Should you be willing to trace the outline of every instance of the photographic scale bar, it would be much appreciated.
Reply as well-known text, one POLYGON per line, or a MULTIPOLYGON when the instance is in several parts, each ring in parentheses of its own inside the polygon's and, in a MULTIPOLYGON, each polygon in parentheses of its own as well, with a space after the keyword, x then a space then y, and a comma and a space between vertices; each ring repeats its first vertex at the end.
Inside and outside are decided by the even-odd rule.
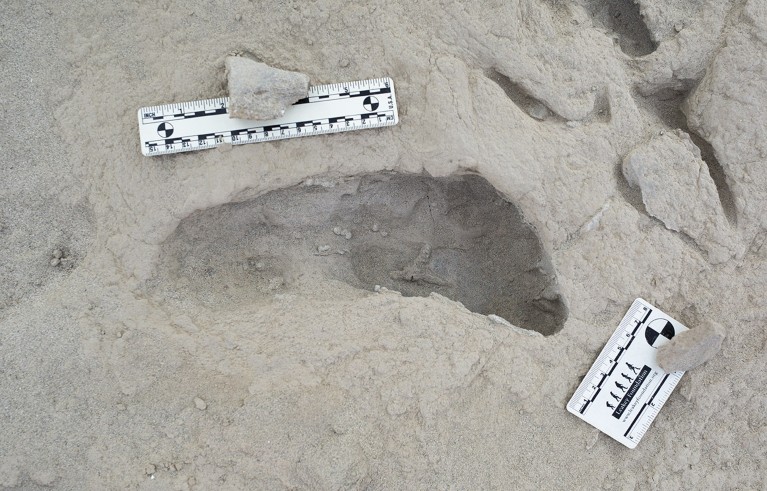
POLYGON ((680 332, 687 330, 685 326, 639 297, 634 302, 586 375, 567 405, 568 411, 630 448, 635 448, 644 435, 681 378, 684 372, 667 373, 658 366, 656 360, 657 349, 680 332))
POLYGON ((308 98, 301 99, 287 109, 281 118, 267 121, 254 121, 229 118, 229 98, 218 98, 141 108, 138 112, 138 119, 142 153, 147 156, 168 154, 212 148, 227 143, 235 145, 396 125, 398 121, 398 112, 393 82, 389 77, 367 80, 310 87, 308 98))

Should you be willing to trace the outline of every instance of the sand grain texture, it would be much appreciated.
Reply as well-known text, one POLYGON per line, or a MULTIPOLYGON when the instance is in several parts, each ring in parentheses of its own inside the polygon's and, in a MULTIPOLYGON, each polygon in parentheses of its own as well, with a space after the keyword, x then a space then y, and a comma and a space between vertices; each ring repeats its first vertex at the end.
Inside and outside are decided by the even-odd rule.
POLYGON ((432 1, 202 2, 84 2, 69 0, 44 5, 11 2, 0 11, 2 209, 0 213, 0 487, 29 489, 674 489, 763 489, 767 472, 765 288, 767 281, 767 141, 765 73, 767 7, 764 1, 619 1, 604 9, 600 2, 531 0, 464 5, 432 1), (226 57, 233 52, 302 72, 317 84, 390 76, 396 84, 401 119, 396 127, 145 159, 138 148, 137 107, 224 96, 226 57), (729 332, 720 354, 686 375, 637 449, 628 450, 567 413, 565 404, 635 297, 642 297, 683 321, 716 318, 729 332), (623 161, 637 148, 658 177, 668 165, 655 145, 673 136, 684 172, 671 172, 667 189, 683 189, 684 206, 663 209, 692 227, 670 230, 623 176, 623 161), (490 238, 512 241, 494 279, 524 266, 513 313, 494 315, 451 274, 494 254, 490 238), (365 175, 461 181, 463 175, 479 176, 493 189, 482 194, 455 185, 432 203, 432 187, 420 184, 414 202, 365 186, 365 175), (280 196, 323 205, 302 217, 292 200, 280 196), (545 324, 534 319, 554 319, 546 336, 530 330, 545 324), (487 212, 485 206, 512 207, 516 215, 487 212), (699 168, 701 188, 684 185, 699 168), (502 320, 517 312, 519 327, 502 320))

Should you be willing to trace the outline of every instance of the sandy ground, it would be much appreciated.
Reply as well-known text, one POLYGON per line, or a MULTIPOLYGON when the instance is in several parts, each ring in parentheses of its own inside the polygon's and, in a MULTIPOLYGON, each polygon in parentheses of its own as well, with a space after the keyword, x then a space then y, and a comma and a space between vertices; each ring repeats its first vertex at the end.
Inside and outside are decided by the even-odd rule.
POLYGON ((0 168, 0 487, 32 489, 765 489, 767 432, 765 304, 767 267, 767 4, 764 0, 576 1, 535 0, 463 2, 420 1, 160 2, 6 2, 0 10, 0 168), (150 158, 140 154, 135 110, 141 106, 225 95, 224 58, 233 52, 305 74, 316 84, 390 76, 396 84, 401 120, 398 127, 150 158), (729 334, 718 357, 686 375, 639 446, 631 451, 566 412, 565 404, 635 297, 643 297, 693 328, 707 318, 723 324, 729 334))

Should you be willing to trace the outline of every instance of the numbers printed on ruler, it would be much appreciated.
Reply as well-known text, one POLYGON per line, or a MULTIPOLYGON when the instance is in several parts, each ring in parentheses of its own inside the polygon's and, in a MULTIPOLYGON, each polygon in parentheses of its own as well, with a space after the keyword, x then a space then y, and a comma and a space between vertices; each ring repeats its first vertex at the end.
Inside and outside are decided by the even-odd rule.
POLYGON ((568 411, 594 426, 616 440, 630 448, 635 448, 685 372, 666 373, 657 365, 656 358, 657 349, 680 332, 687 330, 685 326, 640 298, 636 299, 567 405, 568 411))
POLYGON ((281 118, 268 121, 252 121, 229 118, 228 110, 229 98, 221 98, 148 107, 138 110, 138 118, 142 152, 145 155, 158 155, 212 148, 228 142, 235 145, 395 125, 399 121, 393 82, 389 77, 362 81, 311 87, 307 98, 298 101, 286 110, 281 118))

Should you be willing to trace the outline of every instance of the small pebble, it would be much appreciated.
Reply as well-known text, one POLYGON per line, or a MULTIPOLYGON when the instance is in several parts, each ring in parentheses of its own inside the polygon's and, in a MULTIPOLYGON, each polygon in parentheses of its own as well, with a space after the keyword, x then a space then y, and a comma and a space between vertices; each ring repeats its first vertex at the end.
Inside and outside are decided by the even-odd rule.
POLYGON ((255 266, 257 270, 263 270, 265 266, 266 265, 262 262, 261 261, 257 262, 255 266))
POLYGON ((371 230, 374 232, 378 232, 379 230, 379 225, 376 223, 375 222, 372 226, 371 230))
POLYGON ((340 227, 334 227, 333 229, 333 233, 336 235, 341 235, 342 233, 342 231, 340 227))
POLYGON ((376 292, 380 292, 381 288, 381 286, 379 285, 375 285, 374 287, 374 291, 376 292))
POLYGON ((352 238, 352 233, 349 231, 344 231, 344 238, 348 240, 352 238))
POLYGON ((57 266, 60 264, 61 260, 59 258, 55 258, 54 256, 54 258, 50 260, 50 265, 53 266, 57 266))
POLYGON ((345 58, 342 58, 339 63, 339 66, 343 68, 349 67, 350 63, 349 59, 345 58))
POLYGON ((240 21, 242 19, 242 15, 238 13, 235 16, 235 20, 238 21, 240 21))
POLYGON ((680 32, 683 30, 684 26, 684 24, 682 23, 676 23, 674 26, 674 28, 676 32, 680 32))
POLYGON ((198 397, 195 397, 194 400, 195 407, 199 410, 204 410, 208 407, 207 406, 206 402, 202 399, 198 397))
POLYGON ((328 251, 331 249, 329 245, 322 245, 317 247, 318 252, 323 253, 328 251))
POLYGON ((63 256, 63 252, 59 249, 55 249, 52 254, 54 258, 61 259, 63 256))
POLYGON ((388 232, 384 231, 382 231, 381 234, 382 237, 384 237, 388 236, 388 232))

